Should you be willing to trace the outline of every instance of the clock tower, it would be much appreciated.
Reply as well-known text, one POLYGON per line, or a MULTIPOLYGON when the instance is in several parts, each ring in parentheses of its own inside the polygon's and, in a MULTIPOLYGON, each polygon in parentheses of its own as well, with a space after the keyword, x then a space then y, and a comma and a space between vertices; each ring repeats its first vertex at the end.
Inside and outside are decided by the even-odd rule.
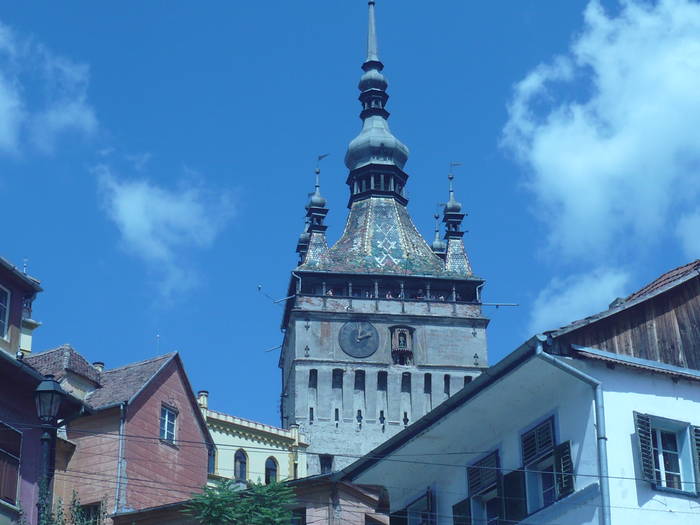
POLYGON ((315 189, 306 207, 306 226, 298 241, 299 264, 292 274, 283 320, 285 335, 280 360, 282 372, 281 416, 283 426, 300 425, 311 443, 307 451, 309 475, 343 468, 412 423, 455 393, 487 366, 486 319, 482 314, 480 293, 485 281, 473 274, 465 249, 461 224, 465 215, 455 197, 452 174, 449 179, 449 197, 443 212, 444 240, 440 238, 437 223, 435 240, 430 246, 417 230, 407 210, 406 185, 409 175, 403 170, 409 155, 408 148, 391 133, 388 123, 387 84, 378 52, 375 23, 375 0, 370 0, 367 56, 359 84, 363 129, 349 144, 345 160, 348 169, 349 211, 345 228, 338 241, 329 248, 326 238, 326 199, 321 195, 318 169, 315 189))

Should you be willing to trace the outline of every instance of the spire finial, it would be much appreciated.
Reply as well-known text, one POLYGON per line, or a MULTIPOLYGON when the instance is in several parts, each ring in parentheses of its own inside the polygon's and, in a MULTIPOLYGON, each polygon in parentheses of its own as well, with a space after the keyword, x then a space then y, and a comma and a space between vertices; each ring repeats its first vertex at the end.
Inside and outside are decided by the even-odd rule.
POLYGON ((457 213, 461 212, 461 204, 455 199, 454 192, 454 183, 453 185, 454 176, 453 172, 454 168, 461 165, 461 163, 453 161, 449 163, 450 169, 448 174, 449 186, 449 199, 445 206, 445 212, 457 213))
POLYGON ((367 50, 367 57, 366 62, 379 62, 378 45, 377 40, 375 10, 375 0, 368 0, 369 12, 368 33, 367 50))

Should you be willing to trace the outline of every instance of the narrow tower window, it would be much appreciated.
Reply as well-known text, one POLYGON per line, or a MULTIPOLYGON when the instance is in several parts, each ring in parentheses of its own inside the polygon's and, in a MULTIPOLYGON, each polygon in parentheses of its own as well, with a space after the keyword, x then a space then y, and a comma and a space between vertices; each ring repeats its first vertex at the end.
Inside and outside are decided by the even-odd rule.
POLYGON ((355 372, 355 376, 354 389, 358 391, 364 391, 365 389, 365 372, 361 370, 359 370, 355 372))
POLYGON ((379 371, 381 372, 378 372, 377 381, 377 390, 382 391, 387 391, 387 372, 383 371, 379 371))
POLYGON ((432 377, 430 373, 426 373, 424 376, 424 393, 427 394, 431 394, 432 392, 432 377))
POLYGON ((309 372, 308 387, 313 389, 317 388, 318 380, 318 371, 315 369, 311 369, 309 372))
POLYGON ((449 374, 445 374, 444 379, 444 391, 445 395, 449 397, 451 395, 450 392, 450 376, 449 374))
POLYGON ((405 371, 402 375, 401 388, 401 392, 406 393, 410 393, 411 391, 411 374, 405 371))
POLYGON ((341 389, 343 388, 343 370, 339 369, 334 369, 332 373, 332 388, 341 389))

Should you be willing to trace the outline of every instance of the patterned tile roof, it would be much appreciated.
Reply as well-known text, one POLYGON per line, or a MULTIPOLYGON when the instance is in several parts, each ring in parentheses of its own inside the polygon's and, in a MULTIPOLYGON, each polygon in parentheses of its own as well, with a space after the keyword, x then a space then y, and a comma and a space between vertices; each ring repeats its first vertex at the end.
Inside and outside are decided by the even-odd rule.
POLYGON ((70 345, 66 344, 54 349, 39 353, 30 355, 25 358, 26 362, 44 375, 54 375, 57 380, 59 380, 66 376, 66 372, 72 372, 91 381, 96 384, 100 384, 100 372, 93 366, 80 354, 73 348, 70 345))
POLYGON ((144 387, 161 368, 177 354, 170 353, 165 355, 106 371, 101 374, 101 387, 87 396, 86 401, 95 409, 105 408, 129 400, 144 387))
POLYGON ((448 269, 443 260, 434 253, 416 228, 405 206, 388 197, 373 197, 352 203, 343 234, 339 240, 329 249, 308 254, 306 260, 298 269, 312 271, 324 271, 338 273, 353 273, 388 274, 417 276, 466 278, 471 276, 471 270, 467 264, 448 269))

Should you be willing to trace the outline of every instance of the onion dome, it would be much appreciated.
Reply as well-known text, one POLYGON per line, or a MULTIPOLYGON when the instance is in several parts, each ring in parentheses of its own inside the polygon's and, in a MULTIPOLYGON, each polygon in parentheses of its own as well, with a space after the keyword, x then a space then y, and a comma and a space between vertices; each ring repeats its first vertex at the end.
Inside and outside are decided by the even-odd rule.
POLYGON ((360 116, 363 121, 363 128, 357 137, 350 142, 345 158, 345 164, 349 170, 354 170, 370 164, 393 165, 402 170, 409 156, 409 149, 391 133, 387 120, 389 115, 385 107, 389 97, 386 91, 388 84, 382 73, 384 67, 379 58, 376 32, 375 9, 375 0, 369 0, 369 28, 368 35, 367 56, 362 68, 364 72, 358 86, 361 93, 359 97, 363 108, 360 116))
POLYGON ((454 176, 449 173, 448 178, 450 182, 449 185, 449 199, 444 208, 445 213, 461 213, 462 208, 462 204, 455 199, 454 193, 453 182, 454 176))
POLYGON ((327 200, 321 195, 320 190, 320 182, 319 178, 320 174, 320 169, 316 168, 316 178, 315 191, 309 195, 310 197, 309 201, 306 207, 307 211, 310 208, 325 208, 327 200))
POLYGON ((439 218, 441 217, 436 213, 434 216, 436 224, 435 227, 435 236, 433 241, 431 247, 434 252, 438 254, 442 254, 446 251, 447 245, 445 241, 440 238, 439 218))

